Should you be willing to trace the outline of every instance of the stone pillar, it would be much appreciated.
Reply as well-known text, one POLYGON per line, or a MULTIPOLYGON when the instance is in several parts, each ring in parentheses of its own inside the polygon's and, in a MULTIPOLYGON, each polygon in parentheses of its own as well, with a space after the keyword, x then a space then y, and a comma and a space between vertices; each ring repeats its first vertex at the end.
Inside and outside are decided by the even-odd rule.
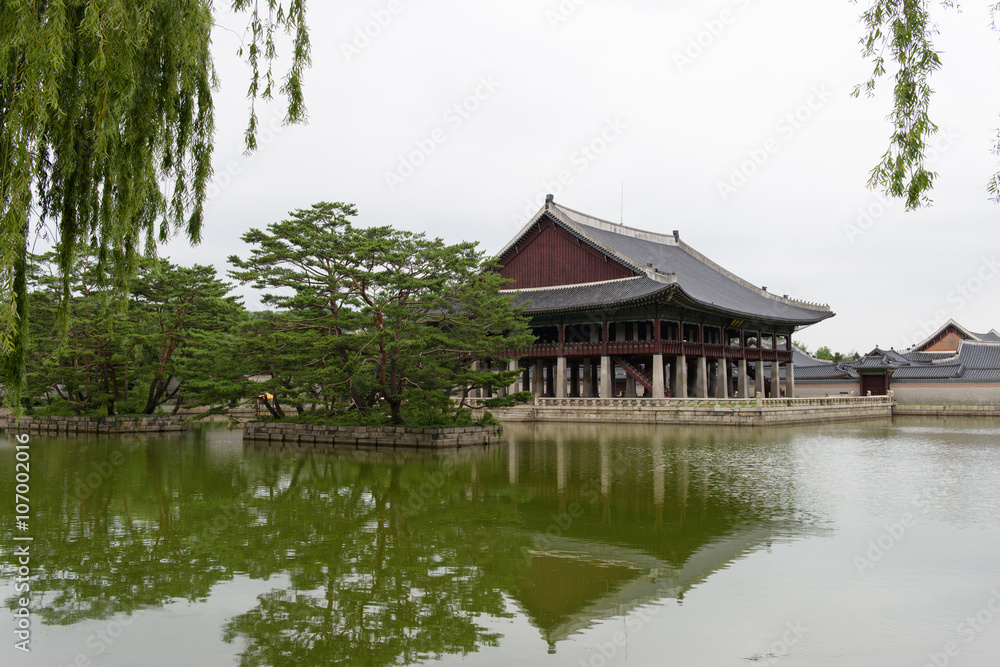
MULTIPOLYGON (((519 381, 516 377, 512 384, 508 388, 508 393, 512 394, 517 393, 520 389, 519 385, 519 381)), ((519 371, 520 367, 519 360, 511 360, 508 365, 508 370, 512 372, 519 371)))
POLYGON ((707 395, 714 398, 717 394, 718 388, 717 384, 718 368, 718 364, 716 359, 710 359, 706 358, 707 372, 707 395))
POLYGON ((765 362, 762 360, 756 362, 756 379, 754 393, 759 394, 765 399, 767 396, 766 391, 765 362))
POLYGON ((593 396, 593 365, 592 360, 588 357, 583 360, 582 365, 582 381, 580 395, 585 398, 589 398, 593 396))
POLYGON ((695 379, 695 393, 697 398, 708 398, 707 373, 707 359, 703 356, 698 356, 696 360, 695 379))
POLYGON ((636 383, 634 378, 630 375, 626 373, 625 380, 625 387, 624 396, 628 398, 636 398, 636 383))
POLYGON ((544 395, 544 378, 543 361, 540 359, 536 359, 534 363, 533 376, 531 379, 531 390, 535 397, 539 397, 544 395))
POLYGON ((786 398, 795 398, 794 363, 790 361, 786 363, 786 398))
POLYGON ((613 397, 613 390, 614 386, 613 377, 613 371, 610 356, 604 354, 601 358, 600 377, 600 398, 609 398, 613 397))
POLYGON ((664 364, 662 354, 653 354, 652 383, 652 398, 664 398, 665 394, 664 364))
POLYGON ((687 398, 688 394, 687 390, 688 386, 687 367, 686 355, 681 354, 676 357, 676 366, 674 396, 678 398, 687 398))
POLYGON ((719 357, 716 364, 717 370, 716 397, 722 399, 728 399, 731 376, 729 362, 725 357, 719 357))
POLYGON ((555 377, 555 398, 566 398, 566 357, 560 355, 557 359, 555 377))
POLYGON ((771 364, 771 398, 781 398, 780 364, 780 361, 773 361, 771 364))
POLYGON ((749 381, 747 365, 747 361, 744 357, 738 360, 738 383, 737 388, 738 396, 745 399, 750 397, 749 381))

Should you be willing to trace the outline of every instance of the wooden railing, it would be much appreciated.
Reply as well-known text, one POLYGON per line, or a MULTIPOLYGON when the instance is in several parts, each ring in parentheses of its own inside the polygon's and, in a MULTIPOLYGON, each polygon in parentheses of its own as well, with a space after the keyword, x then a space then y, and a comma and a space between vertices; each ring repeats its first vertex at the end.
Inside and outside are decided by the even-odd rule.
POLYGON ((629 341, 588 342, 556 343, 540 343, 528 347, 506 350, 502 356, 510 358, 531 358, 552 359, 562 356, 570 358, 587 357, 595 357, 605 355, 635 355, 650 356, 658 353, 668 356, 686 355, 692 357, 726 358, 733 360, 742 358, 751 361, 774 361, 787 362, 792 360, 792 352, 788 350, 779 350, 751 347, 732 346, 717 344, 704 344, 665 340, 660 341, 646 340, 629 341))

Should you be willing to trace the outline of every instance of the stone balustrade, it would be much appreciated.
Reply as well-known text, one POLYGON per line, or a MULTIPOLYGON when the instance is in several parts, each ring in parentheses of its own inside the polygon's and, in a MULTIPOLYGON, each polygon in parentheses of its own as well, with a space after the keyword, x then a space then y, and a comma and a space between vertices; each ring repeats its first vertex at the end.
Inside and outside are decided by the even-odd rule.
POLYGON ((747 425, 804 423, 891 417, 894 404, 892 396, 837 397, 720 399, 706 398, 535 398, 534 402, 513 408, 493 409, 494 414, 501 420, 526 421, 673 423, 693 423, 747 425))

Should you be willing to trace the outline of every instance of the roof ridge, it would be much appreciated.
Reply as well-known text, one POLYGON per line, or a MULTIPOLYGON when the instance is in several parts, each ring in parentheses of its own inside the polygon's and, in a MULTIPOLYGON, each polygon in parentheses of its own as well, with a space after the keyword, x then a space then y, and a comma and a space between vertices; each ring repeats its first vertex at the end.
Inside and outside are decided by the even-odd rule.
POLYGON ((908 348, 907 351, 924 351, 917 349, 934 338, 944 331, 950 324, 970 338, 979 342, 979 336, 964 327, 952 318, 950 318, 937 329, 920 341, 915 343, 908 348))
POLYGON ((624 278, 613 279, 601 281, 596 281, 585 283, 580 283, 529 288, 524 288, 504 289, 499 291, 506 293, 512 293, 538 291, 544 290, 567 289, 587 286, 600 285, 618 282, 622 282, 635 280, 639 280, 647 277, 643 275, 637 275, 624 278))
POLYGON ((600 224, 591 225, 599 229, 602 229, 634 238, 662 243, 665 245, 677 245, 678 237, 674 234, 669 235, 631 227, 605 220, 577 210, 553 202, 554 206, 564 211, 576 214, 600 224))

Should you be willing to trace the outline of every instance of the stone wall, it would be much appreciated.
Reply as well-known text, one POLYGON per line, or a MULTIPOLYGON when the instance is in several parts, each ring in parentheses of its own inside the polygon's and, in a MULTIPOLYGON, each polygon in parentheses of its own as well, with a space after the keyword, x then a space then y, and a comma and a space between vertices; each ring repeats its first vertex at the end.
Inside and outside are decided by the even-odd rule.
POLYGON ((796 379, 795 388, 795 393, 796 397, 822 397, 829 396, 834 397, 842 395, 842 391, 846 395, 859 395, 860 385, 858 380, 853 380, 822 382, 803 382, 796 379))
POLYGON ((0 419, 0 425, 5 429, 33 433, 60 434, 92 433, 103 434, 117 434, 163 432, 178 432, 187 428, 183 417, 159 415, 133 417, 86 417, 64 416, 26 416, 16 419, 8 415, 0 419))
POLYGON ((951 417, 955 416, 966 417, 1000 417, 1000 405, 932 405, 910 404, 897 404, 892 412, 896 416, 922 416, 951 417))
MULTIPOLYGON (((1000 384, 996 383, 915 382, 906 381, 891 381, 891 388, 894 393, 896 402, 903 404, 965 404, 1000 405, 1000 384)), ((852 380, 820 382, 797 381, 795 387, 796 397, 838 396, 843 392, 852 392, 859 394, 860 382, 852 380)))
POLYGON ((244 428, 244 440, 317 445, 353 446, 358 448, 377 447, 409 447, 438 449, 485 445, 501 441, 500 427, 468 427, 440 428, 340 426, 304 424, 291 422, 247 423, 244 428))
POLYGON ((1000 405, 1000 385, 983 383, 926 383, 894 382, 890 385, 899 404, 957 404, 1000 405))
POLYGON ((893 403, 891 397, 884 396, 862 397, 837 397, 826 398, 758 399, 743 400, 695 399, 628 399, 572 398, 566 399, 536 398, 534 405, 494 410, 494 414, 501 420, 536 422, 584 422, 685 424, 762 425, 792 424, 881 418, 886 419, 892 416, 893 403))

